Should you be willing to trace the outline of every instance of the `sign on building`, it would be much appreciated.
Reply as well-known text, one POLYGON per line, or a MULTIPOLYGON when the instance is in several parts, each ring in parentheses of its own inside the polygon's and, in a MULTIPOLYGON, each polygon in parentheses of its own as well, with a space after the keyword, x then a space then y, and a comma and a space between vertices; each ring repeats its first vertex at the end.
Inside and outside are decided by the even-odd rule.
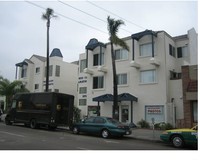
POLYGON ((163 122, 165 121, 164 112, 164 105, 146 105, 145 108, 145 120, 150 123, 152 122, 152 117, 153 119, 154 117, 155 123, 163 122))

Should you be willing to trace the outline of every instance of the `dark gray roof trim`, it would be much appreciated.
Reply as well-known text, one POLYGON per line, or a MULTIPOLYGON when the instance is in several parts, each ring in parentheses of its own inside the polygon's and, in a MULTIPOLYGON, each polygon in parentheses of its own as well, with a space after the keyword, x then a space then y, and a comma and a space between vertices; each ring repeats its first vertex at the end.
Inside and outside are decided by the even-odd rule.
POLYGON ((138 99, 138 98, 128 93, 123 93, 119 95, 118 96, 119 101, 136 101, 137 103, 138 99))
MULTIPOLYGON (((119 94, 118 97, 118 101, 134 101, 138 102, 138 98, 128 93, 121 93, 123 94, 119 94)), ((93 101, 102 102, 109 101, 113 101, 113 95, 111 94, 106 94, 93 98, 93 101)))
POLYGON ((59 57, 63 58, 63 56, 60 50, 61 49, 55 48, 54 48, 50 55, 50 57, 59 57))
POLYGON ((25 66, 23 65, 28 65, 27 61, 26 63, 25 61, 24 59, 24 61, 19 63, 15 64, 15 66, 20 67, 25 66))
POLYGON ((89 50, 94 50, 96 47, 101 46, 105 48, 106 48, 106 45, 104 43, 100 42, 98 42, 98 40, 94 38, 92 39, 90 39, 90 40, 85 48, 89 50))
POLYGON ((93 98, 93 101, 102 102, 109 101, 113 101, 113 95, 111 94, 106 94, 93 98))
POLYGON ((145 30, 145 31, 134 34, 131 35, 132 38, 138 41, 140 39, 144 36, 147 35, 153 35, 157 37, 157 32, 155 32, 151 30, 145 30))

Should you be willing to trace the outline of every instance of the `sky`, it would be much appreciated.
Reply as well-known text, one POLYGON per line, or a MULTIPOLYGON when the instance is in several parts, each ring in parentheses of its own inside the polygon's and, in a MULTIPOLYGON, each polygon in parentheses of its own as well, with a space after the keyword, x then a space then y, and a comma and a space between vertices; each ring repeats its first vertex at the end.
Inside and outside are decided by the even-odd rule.
POLYGON ((51 19, 50 34, 50 53, 55 48, 59 48, 63 55, 63 60, 67 62, 77 61, 80 54, 85 52, 85 47, 91 38, 95 38, 104 43, 108 43, 107 17, 124 20, 125 24, 119 30, 118 36, 121 38, 130 36, 135 33, 148 29, 156 31, 165 30, 170 36, 176 36, 186 34, 189 29, 194 28, 198 34, 198 23, 197 19, 198 15, 198 1, 137 1, 56 1, 4 1, 0 0, 0 75, 12 81, 15 79, 15 64, 21 62, 25 59, 29 59, 34 54, 42 56, 46 56, 46 21, 41 18, 46 8, 52 8, 57 16, 57 17, 51 19))

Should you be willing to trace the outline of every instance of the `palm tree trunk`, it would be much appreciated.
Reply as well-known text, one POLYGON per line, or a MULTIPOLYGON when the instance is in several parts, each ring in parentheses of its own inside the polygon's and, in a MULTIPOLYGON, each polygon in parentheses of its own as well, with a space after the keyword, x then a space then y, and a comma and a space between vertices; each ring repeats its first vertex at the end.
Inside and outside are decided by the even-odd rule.
POLYGON ((113 47, 113 43, 111 41, 111 57, 112 61, 113 77, 113 99, 114 97, 113 102, 113 118, 118 120, 119 119, 118 112, 118 91, 117 80, 116 67, 115 60, 115 56, 113 47), (116 113, 117 111, 117 115, 116 113))

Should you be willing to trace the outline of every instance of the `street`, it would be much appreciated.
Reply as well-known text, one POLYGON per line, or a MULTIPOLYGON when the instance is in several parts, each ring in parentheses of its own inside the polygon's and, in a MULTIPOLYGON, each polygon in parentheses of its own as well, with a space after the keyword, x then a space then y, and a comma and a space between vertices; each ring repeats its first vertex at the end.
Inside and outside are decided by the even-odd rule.
MULTIPOLYGON (((98 136, 88 135, 83 134, 77 135, 72 134, 69 130, 58 129, 54 131, 50 131, 44 128, 40 129, 33 129, 26 127, 23 125, 14 125, 8 126, 3 123, 0 123, 0 150, 180 150, 171 146, 171 145, 160 142, 140 140, 136 139, 126 136, 122 138, 117 138, 104 139, 98 136)), ((189 148, 183 148, 182 150, 189 148)))

